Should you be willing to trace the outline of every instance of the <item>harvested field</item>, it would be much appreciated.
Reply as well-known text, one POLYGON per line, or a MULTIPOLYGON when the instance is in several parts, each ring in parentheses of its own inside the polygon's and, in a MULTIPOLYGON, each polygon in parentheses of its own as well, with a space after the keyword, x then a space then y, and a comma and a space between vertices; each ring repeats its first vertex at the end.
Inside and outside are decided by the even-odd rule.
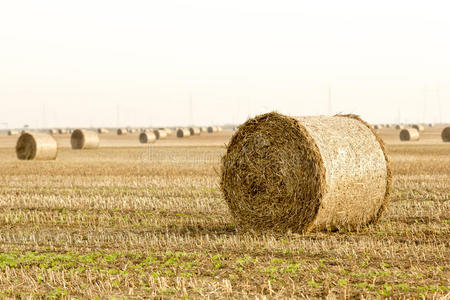
POLYGON ((233 221, 220 191, 220 162, 232 132, 226 131, 179 140, 173 135, 150 146, 141 144, 135 135, 117 136, 116 132, 103 134, 97 151, 72 151, 68 135, 55 136, 59 148, 57 161, 18 161, 15 152, 17 137, 0 135, 0 295, 5 298, 23 297, 86 298, 137 298, 141 297, 170 298, 277 298, 383 298, 440 298, 449 294, 450 262, 450 144, 442 141, 441 134, 443 127, 436 126, 421 133, 420 141, 409 143, 399 141, 399 131, 394 128, 382 128, 377 131, 386 143, 393 174, 393 186, 390 203, 378 223, 353 232, 343 230, 329 233, 285 234, 246 232, 240 231, 233 221))

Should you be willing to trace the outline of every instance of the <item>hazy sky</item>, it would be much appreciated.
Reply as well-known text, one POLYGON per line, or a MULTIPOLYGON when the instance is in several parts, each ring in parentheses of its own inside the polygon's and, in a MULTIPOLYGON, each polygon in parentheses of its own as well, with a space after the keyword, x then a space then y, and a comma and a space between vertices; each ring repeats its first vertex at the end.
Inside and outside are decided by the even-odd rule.
POLYGON ((357 113, 370 122, 424 121, 450 121, 450 1, 379 0, 375 1, 353 0, 276 1, 214 0, 189 1, 175 0, 153 1, 14 1, 0 1, 0 122, 7 122, 11 128, 29 124, 33 126, 103 126, 130 125, 183 125, 191 122, 190 102, 192 98, 192 122, 199 124, 241 122, 251 115, 273 110, 292 115, 328 114, 330 110, 328 97, 331 89, 331 113, 357 113))

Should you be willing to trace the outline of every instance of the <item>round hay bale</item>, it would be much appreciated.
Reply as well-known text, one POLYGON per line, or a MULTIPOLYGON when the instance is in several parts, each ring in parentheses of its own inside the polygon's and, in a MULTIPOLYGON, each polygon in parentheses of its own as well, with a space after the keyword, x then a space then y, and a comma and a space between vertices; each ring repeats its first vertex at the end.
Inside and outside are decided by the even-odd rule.
POLYGON ((400 130, 405 128, 405 126, 403 125, 398 124, 394 127, 398 130, 400 130))
POLYGON ((400 140, 403 141, 418 141, 420 137, 419 131, 417 129, 413 128, 405 128, 400 131, 400 140))
POLYGON ((413 124, 411 127, 419 131, 420 132, 424 131, 425 129, 423 125, 419 124, 413 124))
POLYGON ((139 138, 140 143, 147 144, 156 142, 157 139, 153 131, 148 131, 140 133, 139 138))
POLYGON ((430 122, 428 125, 429 128, 432 128, 433 126, 432 122, 431 124, 430 122))
POLYGON ((191 136, 190 130, 186 128, 179 128, 177 131, 177 136, 178 138, 182 138, 191 136))
POLYGON ((65 129, 58 129, 57 132, 58 130, 58 134, 67 134, 67 130, 65 129))
POLYGON ((50 135, 45 133, 37 132, 24 132, 18 139, 16 145, 16 154, 18 159, 23 160, 55 160, 57 156, 58 149, 56 140, 50 135))
POLYGON ((373 125, 373 129, 378 130, 382 127, 379 125, 373 125))
POLYGON ((128 133, 132 134, 135 133, 136 133, 136 129, 132 128, 127 128, 128 133))
POLYGON ((391 173, 383 142, 369 125, 354 115, 342 115, 331 117, 306 117, 292 118, 273 112, 252 118, 242 125, 233 136, 222 159, 221 189, 232 215, 238 224, 245 229, 303 232, 322 230, 336 230, 342 228, 353 230, 377 221, 384 210, 389 198, 391 183, 391 173))
POLYGON ((207 132, 209 133, 213 133, 218 132, 218 127, 214 126, 210 126, 207 128, 207 132))
POLYGON ((71 135, 71 143, 72 149, 97 149, 99 146, 99 139, 98 134, 94 131, 85 130, 79 129, 75 129, 71 135))
POLYGON ((196 135, 200 135, 201 133, 200 128, 196 127, 190 127, 189 129, 190 133, 192 136, 196 135))
POLYGON ((450 127, 445 127, 442 131, 441 135, 443 142, 450 142, 450 127))
POLYGON ((127 129, 122 128, 118 128, 120 129, 117 129, 117 135, 124 135, 128 134, 128 133, 127 129))
POLYGON ((154 134, 157 140, 166 138, 167 136, 167 134, 165 130, 157 129, 153 131, 154 134))
POLYGON ((97 131, 98 134, 105 134, 109 133, 109 130, 105 128, 98 128, 97 131))
POLYGON ((49 134, 54 135, 58 133, 59 132, 55 129, 49 129, 48 132, 49 134))
POLYGON ((157 129, 165 131, 166 135, 166 136, 170 136, 172 134, 172 130, 169 128, 159 128, 157 129))
POLYGON ((200 131, 203 133, 207 133, 208 132, 208 128, 206 127, 200 127, 200 131))
POLYGON ((8 130, 8 134, 9 136, 18 135, 19 133, 19 131, 15 130, 8 130))

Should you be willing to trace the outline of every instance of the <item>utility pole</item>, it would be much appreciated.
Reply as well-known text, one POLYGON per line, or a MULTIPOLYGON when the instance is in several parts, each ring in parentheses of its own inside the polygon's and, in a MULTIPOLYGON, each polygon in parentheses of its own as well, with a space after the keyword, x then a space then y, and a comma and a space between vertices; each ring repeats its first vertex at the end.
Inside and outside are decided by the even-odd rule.
POLYGON ((193 123, 193 104, 192 95, 190 95, 189 106, 189 120, 190 126, 191 126, 195 125, 193 123))
POLYGON ((427 94, 426 85, 424 85, 423 94, 424 107, 423 111, 422 122, 425 123, 426 121, 425 122, 426 116, 427 98, 427 94))
POLYGON ((42 111, 42 127, 45 128, 47 127, 46 120, 46 106, 47 105, 43 104, 42 111))
POLYGON ((438 109, 439 123, 442 124, 442 115, 441 106, 440 93, 440 89, 438 85, 436 88, 436 93, 438 109))
POLYGON ((331 91, 331 85, 329 85, 328 88, 328 115, 330 115, 331 117, 332 113, 332 106, 331 91))
POLYGON ((116 125, 119 129, 120 125, 120 109, 119 104, 117 104, 116 111, 116 125))

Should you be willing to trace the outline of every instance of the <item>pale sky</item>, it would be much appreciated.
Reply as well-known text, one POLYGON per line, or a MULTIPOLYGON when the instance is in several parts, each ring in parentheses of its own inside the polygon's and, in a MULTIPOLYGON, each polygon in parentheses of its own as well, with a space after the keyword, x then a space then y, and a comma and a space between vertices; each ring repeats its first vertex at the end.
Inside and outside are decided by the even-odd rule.
POLYGON ((294 1, 236 0, 218 1, 214 0, 112 1, 25 1, 0 1, 0 123, 8 123, 9 127, 20 127, 26 124, 36 127, 91 126, 155 126, 201 124, 243 122, 247 117, 273 110, 290 115, 311 115, 337 113, 354 113, 373 123, 383 122, 450 121, 450 1, 378 0, 326 0, 294 1), (192 99, 192 118, 190 112, 190 99, 192 99), (331 110, 328 102, 331 89, 331 110))

